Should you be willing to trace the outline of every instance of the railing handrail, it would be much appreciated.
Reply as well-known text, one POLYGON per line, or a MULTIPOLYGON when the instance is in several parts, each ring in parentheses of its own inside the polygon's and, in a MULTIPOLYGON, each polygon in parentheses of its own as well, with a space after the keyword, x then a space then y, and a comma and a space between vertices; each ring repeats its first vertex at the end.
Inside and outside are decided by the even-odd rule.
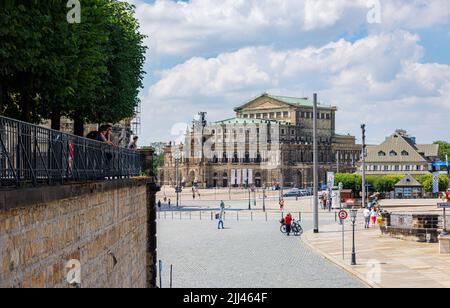
MULTIPOLYGON (((90 139, 86 137, 82 136, 80 136, 66 132, 60 131, 47 127, 37 124, 30 123, 20 120, 15 119, 13 118, 7 117, 0 115, 0 119, 5 119, 9 121, 24 124, 24 125, 37 127, 44 130, 50 131, 56 134, 63 134, 74 138, 87 140, 91 142, 95 142, 106 145, 105 143, 94 139, 90 139)), ((133 153, 134 151, 124 148, 122 148, 133 153)), ((116 147, 118 146, 110 145, 112 147, 116 147)))
POLYGON ((56 181, 60 182, 73 181, 85 181, 103 179, 127 177, 139 175, 140 169, 140 154, 136 151, 80 136, 6 117, 0 115, 0 187, 5 186, 21 186, 21 184, 32 182, 35 187, 39 183, 46 182, 50 184, 56 181))

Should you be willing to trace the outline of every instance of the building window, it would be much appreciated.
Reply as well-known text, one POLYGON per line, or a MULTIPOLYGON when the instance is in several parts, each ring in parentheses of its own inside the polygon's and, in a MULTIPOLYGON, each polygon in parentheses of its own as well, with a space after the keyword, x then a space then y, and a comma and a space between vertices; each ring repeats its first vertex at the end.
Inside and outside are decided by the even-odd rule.
POLYGON ((389 166, 384 166, 384 171, 389 171, 389 166))
POLYGON ((247 119, 248 118, 248 114, 244 114, 244 116, 243 117, 247 119))
POLYGON ((389 155, 393 157, 396 156, 398 156, 397 152, 393 151, 391 151, 389 155))
POLYGON ((261 118, 261 114, 256 114, 256 118, 259 119, 261 118))
POLYGON ((250 119, 254 119, 255 117, 255 115, 254 114, 250 114, 250 119))
POLYGON ((326 119, 328 120, 332 119, 331 118, 330 114, 326 114, 326 119))
POLYGON ((289 112, 283 112, 283 116, 284 118, 288 118, 289 116, 289 112))
POLYGON ((378 151, 378 156, 382 157, 386 156, 386 153, 382 151, 380 151, 379 153, 378 151))
POLYGON ((402 151, 401 155, 404 156, 409 156, 409 153, 406 151, 402 151))
POLYGON ((276 115, 277 118, 281 118, 282 117, 282 113, 281 112, 277 112, 276 115))
POLYGON ((270 119, 274 119, 275 117, 275 113, 270 113, 270 119))

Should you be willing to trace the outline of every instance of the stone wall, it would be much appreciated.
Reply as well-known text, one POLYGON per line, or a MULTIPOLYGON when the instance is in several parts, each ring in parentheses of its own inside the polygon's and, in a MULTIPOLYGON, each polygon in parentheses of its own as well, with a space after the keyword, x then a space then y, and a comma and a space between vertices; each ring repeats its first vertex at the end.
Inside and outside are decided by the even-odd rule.
POLYGON ((151 247, 156 248, 156 226, 150 226, 154 209, 154 195, 156 191, 147 184, 147 179, 139 180, 121 180, 106 182, 6 191, 0 191, 0 287, 53 287, 62 288, 78 286, 83 288, 102 287, 114 288, 125 287, 154 287, 155 276, 154 261, 156 257, 151 247), (80 284, 69 284, 67 278, 70 268, 74 274, 78 268, 78 261, 80 266, 80 284))

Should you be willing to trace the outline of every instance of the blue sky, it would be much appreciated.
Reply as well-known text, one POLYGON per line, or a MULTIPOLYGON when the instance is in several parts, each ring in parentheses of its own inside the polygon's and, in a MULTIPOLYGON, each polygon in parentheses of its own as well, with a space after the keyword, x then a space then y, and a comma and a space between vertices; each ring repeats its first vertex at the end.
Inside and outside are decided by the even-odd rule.
POLYGON ((398 128, 406 129, 422 143, 441 139, 450 140, 450 125, 448 119, 450 108, 450 0, 227 0, 195 0, 187 1, 155 0, 131 0, 135 5, 142 32, 149 36, 146 43, 150 49, 147 55, 145 87, 141 93, 143 109, 142 143, 176 140, 181 131, 198 111, 207 111, 209 120, 218 120, 233 116, 233 108, 264 92, 281 95, 310 96, 317 91, 321 100, 338 107, 337 128, 339 132, 358 135, 361 122, 367 122, 369 142, 378 143, 398 128))

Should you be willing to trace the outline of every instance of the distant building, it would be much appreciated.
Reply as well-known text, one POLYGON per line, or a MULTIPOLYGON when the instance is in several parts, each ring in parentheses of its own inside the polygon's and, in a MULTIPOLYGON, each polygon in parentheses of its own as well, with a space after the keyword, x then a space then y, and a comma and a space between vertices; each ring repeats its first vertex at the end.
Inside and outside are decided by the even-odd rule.
POLYGON ((395 198, 398 199, 413 199, 422 198, 424 193, 424 189, 422 184, 415 179, 414 177, 409 174, 408 175, 395 185, 395 198))
MULTIPOLYGON (((208 124, 203 129, 197 120, 187 131, 184 144, 165 148, 165 162, 159 173, 160 184, 175 186, 177 182, 185 186, 214 187, 243 187, 249 185, 258 187, 287 186, 302 188, 313 187, 313 104, 310 99, 279 96, 264 94, 235 109, 236 117, 208 124), (177 151, 179 156, 178 163, 176 159, 177 151), (202 150, 202 139, 205 145, 202 150)), ((355 172, 361 152, 360 146, 356 145, 354 136, 336 134, 336 107, 318 104, 319 182, 325 184, 327 171, 355 172)))
POLYGON ((366 170, 367 175, 407 174, 414 175, 412 176, 427 174, 429 169, 429 164, 435 161, 439 160, 439 146, 434 144, 417 144, 415 138, 408 135, 406 131, 402 130, 397 130, 394 134, 390 136, 380 145, 371 145, 367 147, 366 170))

